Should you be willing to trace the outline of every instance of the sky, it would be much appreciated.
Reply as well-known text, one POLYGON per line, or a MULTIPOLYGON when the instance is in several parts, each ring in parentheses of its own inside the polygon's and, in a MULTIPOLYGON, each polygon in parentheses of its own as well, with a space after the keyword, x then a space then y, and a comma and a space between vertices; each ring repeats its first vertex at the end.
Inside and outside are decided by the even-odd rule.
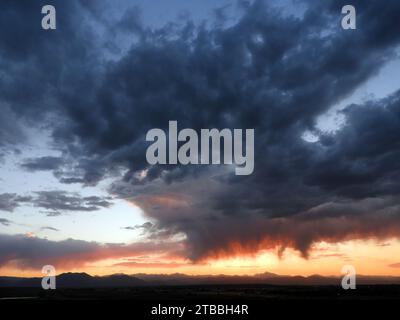
POLYGON ((57 272, 82 271, 99 275, 117 273, 255 274, 265 272, 295 275, 340 275, 342 266, 352 264, 359 273, 373 275, 400 275, 400 72, 398 19, 400 15, 400 3, 396 1, 351 1, 357 11, 357 30, 343 30, 341 8, 349 1, 244 1, 130 1, 126 0, 14 1, 2 0, 0 6, 0 266, 0 275, 38 275, 44 265, 55 265, 57 272), (153 128, 167 129, 170 120, 177 120, 179 128, 255 129, 254 173, 238 177, 228 165, 150 165, 146 160, 146 133, 153 128), (42 30, 41 7, 50 3, 56 8, 57 30, 42 30))

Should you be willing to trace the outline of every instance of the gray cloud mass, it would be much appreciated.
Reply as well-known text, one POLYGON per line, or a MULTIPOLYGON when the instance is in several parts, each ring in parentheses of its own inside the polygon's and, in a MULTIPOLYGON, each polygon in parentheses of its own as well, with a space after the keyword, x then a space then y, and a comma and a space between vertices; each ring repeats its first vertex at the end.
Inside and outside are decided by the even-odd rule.
MULTIPOLYGON (((314 241, 340 241, 350 239, 400 237, 400 90, 385 98, 349 105, 340 112, 346 117, 343 125, 337 132, 322 132, 316 127, 317 119, 379 72, 384 65, 395 58, 400 42, 398 27, 400 5, 398 1, 356 1, 352 4, 357 8, 357 30, 352 31, 340 29, 340 10, 346 1, 304 1, 307 11, 300 17, 285 15, 261 1, 255 1, 242 9, 242 16, 231 26, 196 24, 184 18, 159 28, 149 28, 143 22, 137 9, 127 10, 120 21, 109 25, 101 9, 101 1, 54 1, 59 13, 59 27, 55 33, 45 33, 35 27, 41 1, 17 2, 3 0, 0 12, 1 65, 3 75, 0 79, 0 105, 9 117, 17 118, 19 124, 28 126, 39 119, 51 133, 53 142, 66 158, 75 160, 67 164, 56 157, 27 158, 21 165, 27 170, 52 170, 60 182, 93 185, 112 175, 116 180, 108 189, 114 195, 135 202, 156 222, 158 230, 186 234, 186 256, 192 259, 232 253, 237 246, 250 251, 266 247, 295 248, 305 256, 314 241), (180 128, 255 128, 255 170, 251 176, 236 176, 222 166, 150 166, 145 159, 145 133, 152 128, 167 128, 169 120, 177 120, 180 128), (136 39, 127 52, 118 49, 117 33, 136 39), (320 138, 317 142, 309 143, 301 138, 306 129, 320 138), (107 24, 107 33, 96 32, 88 22, 107 24), (13 29, 6 28, 17 14, 23 22, 13 29), (145 179, 136 178, 141 170, 148 170, 145 179), (106 59, 113 52, 120 52, 116 59, 106 59)), ((50 210, 91 211, 111 206, 108 199, 67 195, 61 192, 38 192, 34 200, 36 206, 50 210)), ((0 197, 0 209, 10 211, 17 205, 9 193, 0 197)), ((11 139, 0 132, 0 146, 11 139)), ((11 135, 18 141, 20 135, 16 132, 11 135)))

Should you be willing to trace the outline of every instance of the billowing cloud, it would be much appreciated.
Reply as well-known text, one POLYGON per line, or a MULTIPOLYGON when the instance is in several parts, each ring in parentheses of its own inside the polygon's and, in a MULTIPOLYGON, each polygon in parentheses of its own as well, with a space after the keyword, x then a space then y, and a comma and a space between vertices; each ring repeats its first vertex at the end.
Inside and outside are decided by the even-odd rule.
MULTIPOLYGON (((225 185, 217 180, 211 182, 206 178, 199 180, 198 178, 180 183, 174 183, 169 185, 159 182, 161 186, 154 187, 151 194, 140 195, 132 199, 137 205, 141 206, 148 215, 159 221, 159 225, 168 230, 172 230, 186 234, 189 249, 188 253, 190 258, 197 259, 211 256, 218 257, 234 254, 250 254, 259 250, 279 248, 281 251, 288 247, 297 249, 307 258, 309 249, 314 242, 324 241, 329 242, 337 242, 355 239, 369 238, 382 239, 393 237, 398 237, 400 230, 399 226, 400 203, 398 197, 390 197, 382 198, 374 197, 357 200, 343 197, 313 205, 296 213, 286 214, 268 214, 256 206, 248 208, 238 200, 229 198, 225 201, 223 206, 212 197, 216 194, 223 195, 236 192, 240 186, 232 187, 228 190, 224 189, 225 185), (231 210, 227 210, 229 201, 233 202, 231 210), (169 195, 162 193, 168 188, 169 195), (164 195, 160 203, 160 194, 164 195), (180 201, 175 200, 178 194, 180 201)), ((243 191, 243 199, 251 200, 254 195, 251 189, 248 193, 243 191)), ((128 193, 137 194, 137 188, 129 188, 128 193)), ((269 200, 267 194, 265 202, 269 200)))
MULTIPOLYGON (((116 180, 109 190, 114 196, 129 199, 142 208, 155 224, 156 231, 148 236, 159 236, 158 231, 186 236, 186 256, 195 259, 275 247, 294 247, 306 257, 312 242, 376 237, 381 239, 399 236, 400 110, 400 91, 386 98, 348 106, 343 111, 346 123, 335 133, 320 132, 316 125, 318 118, 364 83, 395 57, 400 41, 398 22, 400 3, 394 0, 384 1, 352 1, 357 9, 358 30, 343 30, 340 26, 341 8, 346 1, 304 1, 306 9, 302 16, 286 15, 259 0, 243 8, 243 14, 234 25, 199 25, 185 19, 154 30, 143 25, 136 10, 128 10, 121 20, 111 24, 98 9, 102 1, 83 6, 80 2, 56 2, 60 16, 58 33, 25 32, 33 22, 39 1, 33 1, 23 8, 11 1, 6 1, 0 19, 5 26, 12 23, 12 12, 23 11, 25 23, 13 30, 1 27, 3 74, 0 85, 1 102, 9 108, 9 112, 26 124, 40 117, 51 133, 54 145, 71 161, 67 165, 42 158, 25 162, 32 169, 53 169, 60 182, 92 185, 111 175, 116 180), (145 159, 145 133, 152 128, 167 128, 169 120, 177 120, 180 128, 255 128, 255 172, 249 176, 236 176, 225 166, 150 166, 145 159), (132 37, 130 50, 121 50, 115 34, 132 37), (105 24, 109 30, 101 35, 94 33, 91 24, 105 24), (309 143, 301 138, 307 130, 319 137, 317 142, 309 143), (15 46, 14 39, 19 39, 19 46, 15 46), (138 178, 145 170, 146 176, 138 178)), ((40 192, 34 200, 35 205, 50 210, 90 211, 109 206, 108 199, 67 195, 59 192, 40 192)), ((4 208, 13 208, 13 204, 4 200, 4 208)), ((62 246, 76 245, 67 241, 62 246)))

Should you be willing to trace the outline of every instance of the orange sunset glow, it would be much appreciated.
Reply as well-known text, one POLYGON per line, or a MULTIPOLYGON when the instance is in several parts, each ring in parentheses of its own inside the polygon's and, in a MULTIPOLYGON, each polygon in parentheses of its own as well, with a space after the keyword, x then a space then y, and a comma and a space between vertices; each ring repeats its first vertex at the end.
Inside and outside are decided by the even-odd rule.
MULTIPOLYGON (((275 250, 267 250, 243 256, 235 256, 217 259, 206 259, 198 263, 177 257, 172 257, 164 254, 154 255, 141 255, 116 258, 105 258, 93 257, 96 261, 85 263, 83 260, 81 265, 73 267, 61 264, 57 269, 58 273, 69 272, 84 272, 94 275, 105 275, 117 273, 133 274, 142 273, 167 274, 180 273, 191 275, 252 275, 267 272, 275 273, 281 275, 298 275, 309 276, 315 274, 327 276, 340 276, 342 266, 348 264, 354 265, 360 275, 400 275, 400 263, 398 254, 400 250, 400 241, 393 239, 382 242, 374 240, 362 241, 350 241, 333 244, 322 242, 314 245, 309 257, 306 259, 300 256, 298 252, 288 248, 280 257, 275 250)), ((41 272, 37 270, 16 268, 12 266, 5 266, 0 269, 0 273, 15 276, 40 276, 41 272)))

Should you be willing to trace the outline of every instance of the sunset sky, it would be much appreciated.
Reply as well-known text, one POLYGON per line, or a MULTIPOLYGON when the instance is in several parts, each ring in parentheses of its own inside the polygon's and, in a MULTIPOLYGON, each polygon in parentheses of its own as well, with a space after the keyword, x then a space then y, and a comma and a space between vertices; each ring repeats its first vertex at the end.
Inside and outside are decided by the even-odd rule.
POLYGON ((291 275, 340 275, 342 265, 353 265, 360 275, 400 275, 400 1, 351 1, 357 11, 357 30, 343 30, 341 8, 350 1, 316 1, 138 0, 23 1, 1 0, 0 7, 0 275, 27 276, 40 275, 42 266, 55 265, 57 272, 85 272, 95 275, 119 273, 254 274, 266 272, 291 275), (229 165, 150 165, 146 160, 146 133, 153 128, 167 129, 170 120, 177 120, 179 128, 255 129, 254 173, 238 177, 229 165), (56 7, 57 30, 43 30, 41 9, 46 3, 56 7))

